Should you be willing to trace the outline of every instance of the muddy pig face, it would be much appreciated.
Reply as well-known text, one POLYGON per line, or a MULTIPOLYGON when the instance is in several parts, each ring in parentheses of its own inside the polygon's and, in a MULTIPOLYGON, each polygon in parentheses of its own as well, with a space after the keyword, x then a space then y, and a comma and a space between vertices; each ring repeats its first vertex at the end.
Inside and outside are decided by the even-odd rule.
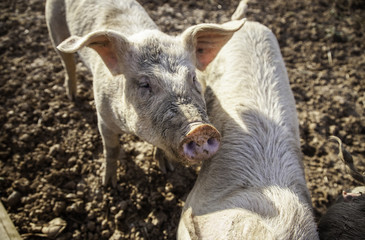
POLYGON ((172 37, 155 30, 146 30, 134 35, 126 37, 121 33, 110 30, 104 30, 93 32, 83 37, 72 36, 59 45, 58 49, 63 52, 74 52, 86 45, 97 52, 113 77, 108 80, 93 79, 96 81, 111 81, 118 86, 118 94, 108 96, 114 99, 104 100, 111 103, 114 114, 120 118, 113 122, 118 122, 122 131, 132 133, 147 141, 163 150, 168 158, 192 164, 210 157, 218 150, 220 141, 220 134, 208 121, 201 87, 196 78, 195 69, 203 71, 210 62, 215 58, 219 51, 232 36, 234 32, 241 28, 245 21, 232 21, 222 25, 212 24, 202 24, 190 27, 178 37, 172 37))
POLYGON ((125 100, 134 111, 130 111, 127 122, 134 122, 133 130, 136 135, 162 149, 169 159, 191 163, 205 159, 211 156, 218 150, 220 139, 220 134, 214 127, 209 124, 201 86, 196 77, 193 56, 186 49, 179 38, 172 38, 166 35, 156 34, 150 32, 147 39, 137 35, 133 41, 133 47, 129 48, 129 53, 125 55, 124 61, 129 62, 129 68, 123 71, 126 81, 125 100))

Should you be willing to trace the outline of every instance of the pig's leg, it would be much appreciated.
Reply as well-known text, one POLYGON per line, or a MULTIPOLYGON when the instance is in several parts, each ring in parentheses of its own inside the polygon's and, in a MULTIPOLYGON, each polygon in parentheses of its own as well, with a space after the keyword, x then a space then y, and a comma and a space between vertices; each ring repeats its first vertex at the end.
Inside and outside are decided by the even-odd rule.
POLYGON ((111 183, 113 187, 116 187, 117 181, 117 177, 116 172, 118 159, 120 155, 120 153, 119 134, 117 134, 105 125, 102 120, 99 119, 98 123, 99 131, 100 131, 103 143, 105 160, 104 167, 103 179, 102 181, 104 186, 109 185, 107 184, 111 183))
POLYGON ((58 51, 61 57, 63 65, 66 70, 65 79, 64 85, 65 85, 67 95, 70 100, 74 101, 76 97, 76 69, 75 60, 73 54, 63 53, 58 51))
POLYGON ((162 173, 163 172, 165 175, 167 172, 168 171, 172 171, 174 170, 174 166, 173 165, 167 158, 164 152, 160 148, 154 147, 153 157, 156 162, 157 160, 160 169, 162 173))
POLYGON ((64 40, 69 37, 70 37, 70 33, 67 24, 65 16, 65 11, 64 0, 47 0, 46 5, 46 20, 49 33, 52 43, 56 51, 59 55, 61 59, 63 66, 66 71, 65 78, 65 84, 67 95, 69 99, 74 100, 76 95, 76 66, 75 59, 73 53, 64 53, 59 51, 56 47, 64 40))

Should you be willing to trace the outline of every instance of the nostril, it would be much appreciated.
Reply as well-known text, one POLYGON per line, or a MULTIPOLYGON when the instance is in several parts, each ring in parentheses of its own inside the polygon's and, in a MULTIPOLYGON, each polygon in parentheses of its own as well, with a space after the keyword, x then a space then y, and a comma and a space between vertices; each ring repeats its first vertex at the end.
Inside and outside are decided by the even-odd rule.
POLYGON ((208 146, 210 149, 210 150, 214 152, 218 150, 220 144, 218 140, 215 138, 209 138, 207 141, 208 146))
POLYGON ((214 154, 218 151, 220 144, 220 142, 215 138, 213 137, 208 139, 205 146, 206 146, 205 149, 209 155, 213 155, 214 154))
POLYGON ((187 144, 187 148, 188 150, 193 151, 196 147, 196 143, 193 141, 192 141, 187 144))
POLYGON ((215 145, 217 142, 218 141, 214 138, 209 138, 207 141, 208 145, 215 145))
POLYGON ((190 141, 190 142, 183 145, 183 149, 184 155, 189 157, 190 158, 194 158, 196 153, 195 154, 197 144, 193 141, 190 141))

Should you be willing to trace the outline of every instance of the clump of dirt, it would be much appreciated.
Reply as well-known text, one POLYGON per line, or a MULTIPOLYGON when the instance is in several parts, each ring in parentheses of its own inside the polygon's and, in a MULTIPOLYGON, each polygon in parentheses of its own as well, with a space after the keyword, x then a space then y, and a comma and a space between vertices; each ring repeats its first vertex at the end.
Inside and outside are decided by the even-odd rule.
MULTIPOLYGON (((0 196, 19 232, 25 239, 39 239, 43 227, 53 219, 62 218, 68 225, 58 236, 59 239, 123 239, 174 239, 181 209, 185 199, 196 178, 196 169, 177 165, 175 172, 162 174, 152 158, 152 146, 126 134, 121 137, 121 144, 127 154, 126 158, 121 160, 118 170, 118 185, 115 189, 102 187, 100 178, 103 158, 101 139, 97 130, 97 123, 92 90, 91 76, 82 64, 78 64, 79 79, 76 103, 67 99, 63 85, 64 70, 49 40, 44 18, 44 1, 40 0, 24 1, 4 1, 0 3, 0 104, 0 196)), ((336 135, 341 138, 361 171, 365 171, 365 51, 365 4, 361 1, 308 1, 266 1, 251 0, 246 17, 253 21, 258 21, 270 27, 278 38, 296 100, 300 123, 304 164, 316 218, 320 217, 343 189, 354 187, 358 184, 346 172, 344 166, 336 157, 335 145, 328 142, 329 135, 336 135)), ((222 23, 228 20, 238 4, 237 0, 182 1, 172 0, 139 1, 163 31, 172 34, 177 34, 191 25, 204 22, 222 23)))

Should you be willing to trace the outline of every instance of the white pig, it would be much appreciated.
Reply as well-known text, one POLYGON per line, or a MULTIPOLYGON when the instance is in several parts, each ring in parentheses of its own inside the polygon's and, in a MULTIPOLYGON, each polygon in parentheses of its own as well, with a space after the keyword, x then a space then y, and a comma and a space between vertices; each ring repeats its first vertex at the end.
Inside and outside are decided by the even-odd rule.
POLYGON ((192 164, 212 156, 220 146, 220 134, 209 122, 200 85, 196 78, 196 69, 204 70, 236 30, 242 27, 244 21, 233 21, 222 25, 212 24, 203 24, 190 27, 179 36, 169 36, 161 32, 142 7, 135 0, 107 0, 103 1, 93 0, 76 1, 70 0, 48 0, 46 4, 46 20, 52 42, 61 58, 66 71, 65 84, 69 99, 74 99, 76 95, 76 69, 73 53, 78 52, 82 60, 91 71, 93 76, 93 88, 98 120, 98 125, 102 138, 106 160, 103 184, 112 183, 115 187, 117 180, 116 175, 117 159, 120 152, 119 133, 131 133, 156 146, 168 159, 192 164))
POLYGON ((311 201, 304 174, 295 101, 289 85, 289 81, 277 40, 274 35, 267 27, 255 22, 246 22, 244 27, 235 33, 231 39, 221 50, 215 59, 199 77, 204 83, 208 115, 211 122, 221 133, 221 147, 215 155, 202 163, 202 167, 195 184, 188 196, 181 217, 178 230, 178 239, 297 239, 319 239, 312 211, 311 201))

